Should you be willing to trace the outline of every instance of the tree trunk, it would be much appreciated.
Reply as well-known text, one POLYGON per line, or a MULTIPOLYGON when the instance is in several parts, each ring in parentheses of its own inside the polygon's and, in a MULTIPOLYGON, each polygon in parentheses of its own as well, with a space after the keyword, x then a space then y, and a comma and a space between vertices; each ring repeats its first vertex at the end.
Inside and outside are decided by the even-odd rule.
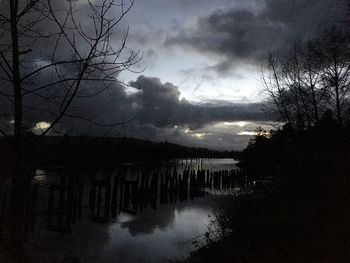
POLYGON ((12 45, 12 71, 14 95, 14 132, 13 151, 12 174, 11 197, 11 223, 10 227, 11 229, 12 249, 16 254, 14 255, 20 259, 23 258, 24 254, 23 244, 24 240, 24 228, 25 186, 25 177, 23 169, 22 154, 22 94, 20 70, 19 59, 19 50, 18 35, 17 22, 18 0, 10 0, 11 35, 12 45))

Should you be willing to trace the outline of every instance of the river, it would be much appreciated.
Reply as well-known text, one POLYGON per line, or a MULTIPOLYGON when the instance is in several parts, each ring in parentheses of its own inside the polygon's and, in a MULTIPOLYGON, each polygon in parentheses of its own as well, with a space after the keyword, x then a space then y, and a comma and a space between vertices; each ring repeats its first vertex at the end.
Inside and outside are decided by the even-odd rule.
POLYGON ((243 179, 238 172, 237 161, 230 159, 200 159, 196 160, 179 160, 154 164, 127 164, 114 168, 95 169, 42 168, 35 171, 31 184, 31 199, 32 207, 28 213, 28 238, 26 249, 35 262, 98 262, 105 263, 126 262, 165 262, 169 260, 184 259, 205 240, 204 236, 210 226, 213 215, 213 207, 218 196, 238 188, 243 179))

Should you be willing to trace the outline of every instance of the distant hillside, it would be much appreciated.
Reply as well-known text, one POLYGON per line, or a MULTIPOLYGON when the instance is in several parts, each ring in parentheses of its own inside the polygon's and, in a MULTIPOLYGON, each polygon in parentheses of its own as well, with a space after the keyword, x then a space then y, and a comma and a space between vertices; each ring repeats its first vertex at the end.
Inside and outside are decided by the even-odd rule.
MULTIPOLYGON (((159 143, 150 141, 130 138, 106 138, 82 136, 47 136, 30 145, 25 154, 27 166, 44 165, 108 165, 112 166, 118 163, 123 162, 149 161, 166 160, 178 158, 213 158, 234 157, 238 154, 234 152, 223 152, 215 151, 204 148, 198 148, 188 147, 166 142, 159 143)), ((1 159, 4 160, 8 159, 8 147, 5 142, 1 139, 0 148, 1 159)), ((37 139, 33 135, 31 139, 37 139)))

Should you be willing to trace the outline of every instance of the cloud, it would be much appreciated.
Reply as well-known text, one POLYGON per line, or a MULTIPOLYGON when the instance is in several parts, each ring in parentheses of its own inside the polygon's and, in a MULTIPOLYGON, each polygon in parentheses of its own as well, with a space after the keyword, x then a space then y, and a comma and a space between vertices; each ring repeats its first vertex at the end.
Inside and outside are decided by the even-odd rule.
POLYGON ((170 82, 162 83, 159 78, 140 76, 135 81, 131 81, 130 85, 135 88, 136 92, 128 93, 123 85, 116 85, 109 90, 88 99, 83 99, 77 98, 69 113, 78 116, 84 116, 86 119, 95 115, 101 122, 111 123, 129 119, 135 116, 135 121, 140 125, 152 125, 158 128, 167 128, 176 126, 188 126, 192 129, 197 129, 202 127, 207 124, 212 123, 228 121, 265 121, 270 119, 263 110, 264 106, 262 103, 233 103, 222 100, 216 100, 199 103, 190 102, 184 98, 180 99, 181 94, 179 88, 170 82))
POLYGON ((166 46, 175 46, 190 47, 202 53, 218 55, 221 60, 216 67, 217 72, 225 72, 238 61, 244 61, 254 63, 266 55, 268 51, 273 51, 282 52, 292 44, 299 41, 319 36, 326 28, 332 25, 343 27, 347 13, 347 3, 343 0, 323 0, 325 1, 313 0, 308 1, 300 0, 267 0, 264 6, 260 12, 234 6, 229 9, 218 9, 208 15, 198 17, 195 22, 179 31, 177 36, 168 38, 166 42, 166 46))
MULTIPOLYGON (((269 116, 262 110, 265 106, 261 103, 233 103, 221 100, 216 100, 199 103, 191 102, 185 99, 180 99, 181 94, 178 87, 171 83, 164 83, 158 78, 141 76, 129 84, 136 89, 133 93, 126 92, 126 87, 120 84, 115 85, 109 89, 90 97, 89 92, 93 94, 94 86, 84 86, 86 98, 77 97, 68 111, 68 116, 76 116, 76 118, 66 117, 59 123, 59 131, 70 134, 83 135, 95 135, 99 136, 107 134, 117 136, 123 135, 158 141, 166 140, 191 146, 204 146, 217 149, 224 149, 232 146, 243 147, 233 137, 239 132, 227 125, 226 129, 222 128, 214 128, 217 123, 236 122, 238 128, 247 128, 241 127, 243 121, 254 124, 273 120, 273 116, 269 116), (114 127, 107 125, 124 121, 128 123, 114 127), (223 134, 219 133, 221 129, 223 134)), ((42 123, 50 123, 54 117, 49 113, 44 113, 40 115, 35 115, 28 127, 36 127, 42 123)))
MULTIPOLYGON (((220 122, 241 121, 248 121, 257 122, 270 120, 262 110, 262 103, 232 103, 220 100, 195 103, 181 98, 180 88, 171 83, 164 83, 158 78, 141 76, 129 84, 136 88, 136 92, 128 93, 125 86, 116 83, 101 91, 103 87, 97 83, 85 82, 67 112, 70 117, 64 117, 56 128, 61 132, 71 134, 100 135, 121 135, 126 133, 130 136, 160 140, 168 139, 181 143, 198 146, 204 144, 211 147, 217 145, 217 137, 222 139, 221 147, 231 144, 234 133, 227 132, 222 136, 217 136, 207 128, 220 122), (133 120, 115 128, 108 125, 133 120)), ((43 123, 51 123, 56 115, 60 112, 65 96, 66 87, 62 86, 33 93, 26 93, 26 91, 38 88, 45 84, 54 82, 58 73, 68 78, 76 73, 77 65, 62 65, 51 71, 48 70, 34 76, 22 87, 25 89, 23 97, 24 107, 25 127, 40 132, 43 123)), ((198 22, 203 22, 203 29, 198 26, 193 28, 192 35, 183 30, 183 36, 188 36, 188 44, 181 40, 181 35, 174 37, 174 43, 194 46, 196 42, 192 39, 197 33, 198 48, 206 52, 219 49, 222 54, 230 52, 228 40, 235 34, 230 33, 230 15, 236 16, 235 23, 240 23, 236 31, 245 36, 245 24, 254 24, 257 32, 260 26, 256 20, 259 12, 249 11, 247 5, 237 5, 234 12, 218 11, 211 15, 200 18, 198 22), (212 29, 213 36, 208 38, 206 33, 212 29), (227 21, 220 18, 227 17, 227 21)), ((22 74, 28 73, 26 68, 32 68, 48 62, 52 54, 52 49, 55 45, 54 38, 38 38, 35 43, 35 49, 23 56, 27 62, 23 64, 22 74)), ((131 39, 152 48, 145 55, 157 59, 158 52, 157 45, 153 48, 152 44, 165 36, 166 29, 159 29, 154 34, 144 38, 145 35, 130 35, 131 39)), ((6 131, 12 131, 13 109, 12 102, 1 99, 0 111, 4 114, 0 124, 6 131)), ((81 25, 89 34, 94 28, 89 24, 87 15, 88 6, 81 2, 79 9, 81 16, 81 25)), ((72 55, 69 50, 67 41, 62 40, 56 50, 56 60, 67 59, 72 55)), ((43 33, 55 33, 60 30, 51 22, 44 20, 35 27, 43 33)), ((254 57, 254 43, 250 48, 242 51, 241 57, 254 57)), ((82 53, 86 49, 81 36, 76 35, 77 46, 82 53)), ((125 30, 123 23, 113 37, 113 42, 118 40, 125 30)), ((55 9, 65 9, 68 2, 54 2, 55 9)), ((2 92, 12 92, 12 87, 2 83, 2 92)), ((243 42, 237 44, 236 53, 247 46, 243 42)), ((194 0, 190 10, 194 9, 202 2, 194 0)), ((215 6, 212 1, 205 0, 202 5, 210 4, 215 6)), ((174 22, 174 28, 178 29, 183 24, 174 22)), ((63 19, 63 13, 57 12, 58 19, 63 19)), ((24 38, 21 43, 33 43, 24 38)), ((207 80, 211 76, 204 76, 203 80, 207 80)), ((225 5, 232 1, 224 0, 225 5)), ((9 39, 7 34, 2 40, 9 39)), ((255 1, 249 1, 252 7, 255 1)), ((184 6, 188 5, 182 0, 184 6)), ((113 44, 118 47, 118 42, 113 44)))
POLYGON ((158 127, 171 127, 175 125, 187 125, 194 129, 202 127, 206 124, 224 121, 257 120, 267 120, 266 114, 262 111, 263 105, 259 103, 243 104, 245 103, 231 103, 217 100, 212 102, 196 103, 192 103, 184 99, 180 99, 180 93, 179 88, 170 83, 161 83, 160 79, 156 78, 149 78, 141 75, 136 81, 129 83, 136 88, 140 88, 140 92, 136 93, 129 97, 137 104, 139 110, 139 122, 142 124, 152 124, 158 127))

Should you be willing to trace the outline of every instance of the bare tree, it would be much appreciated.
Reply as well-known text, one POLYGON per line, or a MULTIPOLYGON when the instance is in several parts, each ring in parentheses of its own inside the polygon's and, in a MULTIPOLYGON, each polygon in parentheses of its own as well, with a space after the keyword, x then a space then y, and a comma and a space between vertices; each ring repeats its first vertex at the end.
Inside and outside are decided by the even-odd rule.
POLYGON ((113 83, 119 82, 118 77, 122 71, 127 70, 140 60, 139 53, 131 51, 125 54, 127 31, 118 39, 113 33, 118 30, 122 20, 130 10, 133 4, 133 0, 126 1, 122 0, 70 0, 64 1, 42 0, 1 0, 0 5, 0 79, 1 83, 0 92, 1 101, 0 132, 10 145, 13 153, 12 174, 11 215, 12 221, 11 228, 13 247, 22 252, 23 236, 23 223, 25 198, 24 194, 25 180, 23 162, 23 151, 26 146, 25 132, 40 120, 44 120, 46 125, 42 130, 41 136, 53 131, 63 117, 78 117, 68 111, 75 100, 91 97, 104 91, 113 88, 113 83))
POLYGON ((343 33, 334 29, 325 32, 323 38, 308 41, 294 46, 289 53, 283 56, 276 56, 269 55, 267 67, 267 73, 263 71, 263 84, 275 108, 278 112, 283 122, 287 122, 293 125, 303 123, 310 127, 318 123, 322 114, 327 110, 331 110, 335 113, 339 123, 343 123, 345 111, 349 109, 350 75, 350 54, 348 48, 349 42, 343 33))
POLYGON ((282 70, 284 74, 284 82, 291 95, 291 99, 290 103, 295 106, 290 108, 294 109, 293 115, 303 119, 309 127, 317 123, 320 117, 319 112, 323 110, 324 100, 324 90, 321 81, 322 67, 320 64, 320 55, 314 42, 310 41, 306 42, 295 46, 287 56, 282 63, 282 70))
POLYGON ((324 87, 327 90, 328 98, 331 108, 335 111, 338 123, 343 123, 343 114, 346 109, 349 100, 350 84, 350 61, 349 42, 344 32, 340 31, 335 28, 333 28, 327 32, 320 43, 320 47, 321 65, 323 70, 322 75, 322 79, 324 87))
POLYGON ((269 99, 271 99, 271 104, 274 105, 275 109, 280 117, 280 121, 285 122, 292 122, 291 109, 289 108, 290 104, 288 102, 288 95, 287 97, 288 90, 285 84, 283 69, 281 62, 275 54, 270 53, 268 57, 267 65, 262 65, 262 81, 264 88, 268 95, 269 99), (264 70, 266 66, 267 70, 264 70))
POLYGON ((301 51, 300 57, 302 58, 302 70, 303 68, 302 76, 302 84, 305 88, 306 92, 307 103, 311 105, 312 118, 314 123, 318 123, 320 118, 319 112, 324 110, 324 89, 322 89, 321 81, 321 77, 322 67, 320 63, 319 53, 317 47, 313 41, 307 41, 304 45, 301 51))

